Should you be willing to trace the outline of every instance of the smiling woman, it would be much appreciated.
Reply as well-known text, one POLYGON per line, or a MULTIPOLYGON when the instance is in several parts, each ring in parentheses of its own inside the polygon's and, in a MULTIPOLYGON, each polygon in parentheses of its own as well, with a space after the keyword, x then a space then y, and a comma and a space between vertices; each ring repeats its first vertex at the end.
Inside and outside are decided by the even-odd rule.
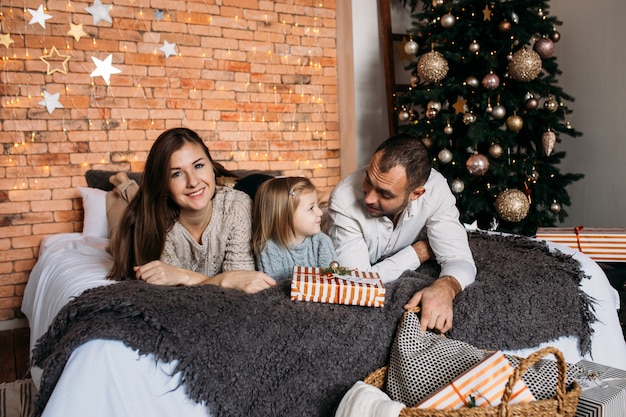
POLYGON ((197 133, 187 128, 177 128, 164 131, 154 143, 148 156, 139 189, 132 199, 111 239, 111 251, 115 262, 108 277, 116 280, 139 279, 153 284, 166 285, 187 285, 210 284, 239 289, 248 292, 257 292, 275 284, 274 280, 262 273, 255 271, 254 261, 250 244, 251 232, 251 200, 245 193, 225 187, 217 187, 215 181, 215 165, 208 149, 197 133))

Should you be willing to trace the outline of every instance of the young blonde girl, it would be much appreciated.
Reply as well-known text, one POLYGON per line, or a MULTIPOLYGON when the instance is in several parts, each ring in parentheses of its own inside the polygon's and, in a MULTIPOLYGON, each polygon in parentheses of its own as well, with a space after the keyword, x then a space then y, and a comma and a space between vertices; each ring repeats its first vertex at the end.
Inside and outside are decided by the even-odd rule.
POLYGON ((306 266, 327 268, 336 256, 332 241, 321 229, 322 212, 318 205, 317 190, 308 178, 300 177, 279 177, 270 179, 261 184, 255 196, 253 215, 253 248, 256 259, 257 269, 272 277, 278 282, 290 279, 294 266, 306 266))

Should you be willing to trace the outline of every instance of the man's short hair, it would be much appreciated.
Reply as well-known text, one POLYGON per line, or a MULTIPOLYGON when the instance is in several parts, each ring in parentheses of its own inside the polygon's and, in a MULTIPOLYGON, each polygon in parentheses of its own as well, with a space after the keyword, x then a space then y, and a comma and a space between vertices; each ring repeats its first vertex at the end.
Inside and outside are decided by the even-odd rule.
POLYGON ((403 133, 392 136, 379 145, 374 154, 380 153, 379 168, 384 174, 396 166, 402 166, 406 171, 408 191, 412 190, 420 186, 424 185, 428 178, 432 167, 432 161, 427 148, 417 136, 403 133))

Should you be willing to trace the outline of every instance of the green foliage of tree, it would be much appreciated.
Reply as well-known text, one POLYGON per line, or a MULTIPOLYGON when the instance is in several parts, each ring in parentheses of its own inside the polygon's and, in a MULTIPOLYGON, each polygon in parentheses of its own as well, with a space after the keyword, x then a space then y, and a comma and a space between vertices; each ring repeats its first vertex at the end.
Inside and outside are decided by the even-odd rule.
POLYGON ((563 23, 549 15, 548 2, 535 0, 434 0, 423 3, 406 0, 404 4, 412 9, 413 25, 407 35, 408 42, 416 42, 415 58, 407 68, 412 74, 412 85, 406 90, 397 94, 395 103, 401 132, 411 133, 421 138, 429 147, 435 166, 448 180, 455 194, 463 223, 471 224, 476 220, 480 228, 534 236, 538 226, 554 226, 568 215, 564 206, 572 205, 565 186, 581 178, 581 174, 561 173, 558 166, 566 154, 558 149, 564 135, 572 138, 582 135, 568 122, 571 111, 565 104, 574 100, 557 85, 560 71, 553 53, 561 36, 556 28, 563 23), (488 167, 482 175, 470 173, 467 167, 468 160, 475 162, 481 155, 487 158, 488 167), (502 199, 504 190, 520 190, 529 209, 522 219, 517 218, 526 210, 516 198, 502 199), (452 158, 449 162, 442 153, 444 149, 451 152, 452 158), (550 138, 552 134, 554 148, 550 149, 550 138))

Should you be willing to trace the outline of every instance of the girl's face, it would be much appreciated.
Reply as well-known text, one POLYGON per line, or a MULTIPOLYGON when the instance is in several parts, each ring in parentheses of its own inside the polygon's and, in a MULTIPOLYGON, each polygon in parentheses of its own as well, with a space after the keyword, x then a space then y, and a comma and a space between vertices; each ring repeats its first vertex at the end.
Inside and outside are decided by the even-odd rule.
POLYGON ((201 211, 207 208, 212 199, 215 192, 215 176, 212 164, 200 146, 192 143, 186 143, 178 150, 173 153, 169 162, 169 196, 180 208, 180 215, 201 211))
POLYGON ((294 213, 293 218, 294 239, 293 244, 302 243, 306 237, 319 233, 321 230, 321 224, 322 212, 318 205, 317 194, 315 190, 301 193, 299 203, 294 213))

